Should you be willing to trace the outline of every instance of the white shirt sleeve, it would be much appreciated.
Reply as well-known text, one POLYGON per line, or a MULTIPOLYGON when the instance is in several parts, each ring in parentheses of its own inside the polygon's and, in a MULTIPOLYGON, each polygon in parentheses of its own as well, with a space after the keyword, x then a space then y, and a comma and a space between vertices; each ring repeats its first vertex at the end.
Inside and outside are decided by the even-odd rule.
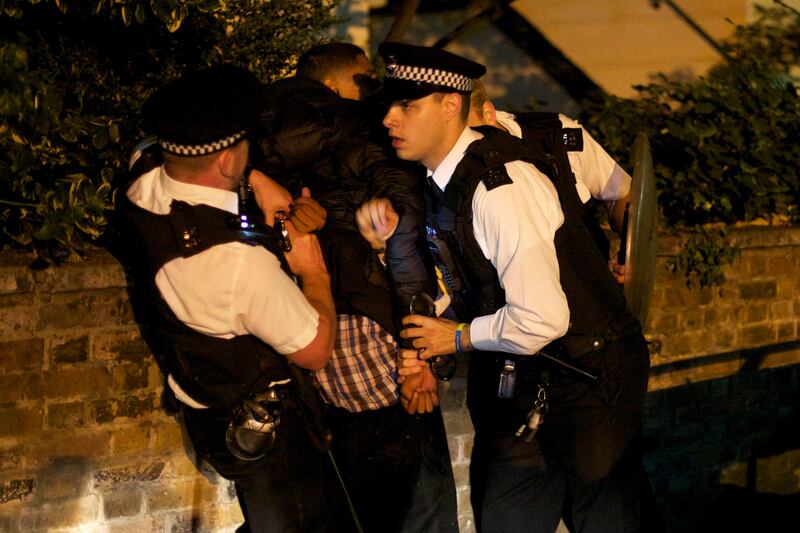
POLYGON ((505 289, 506 305, 493 314, 474 319, 470 328, 471 341, 475 348, 484 351, 500 351, 518 354, 533 354, 553 340, 564 335, 569 324, 569 310, 566 297, 561 287, 554 241, 555 233, 564 220, 555 189, 550 182, 530 165, 518 161, 506 164, 506 168, 514 183, 500 186, 488 192, 481 182, 473 195, 473 225, 475 237, 484 254, 496 268, 501 286, 505 289))
POLYGON ((224 338, 247 334, 253 334, 282 354, 292 353, 308 345, 317 335, 318 313, 308 302, 289 276, 281 268, 277 258, 263 247, 234 242, 216 246, 189 258, 178 258, 166 264, 156 275, 156 283, 164 298, 179 320, 195 330, 208 335, 224 338))
POLYGON ((576 121, 563 115, 559 115, 563 128, 581 128, 583 138, 583 151, 569 151, 568 156, 572 170, 576 178, 579 195, 584 203, 588 201, 590 197, 605 201, 618 200, 625 197, 630 190, 631 178, 590 134, 576 121))
POLYGON ((278 352, 284 354, 293 353, 307 346, 316 337, 319 318, 318 312, 311 305, 294 282, 281 268, 277 258, 258 246, 251 255, 256 255, 257 251, 267 252, 259 254, 259 260, 255 261, 249 259, 242 264, 242 271, 235 289, 237 296, 233 303, 235 325, 241 323, 244 329, 269 344, 278 352))

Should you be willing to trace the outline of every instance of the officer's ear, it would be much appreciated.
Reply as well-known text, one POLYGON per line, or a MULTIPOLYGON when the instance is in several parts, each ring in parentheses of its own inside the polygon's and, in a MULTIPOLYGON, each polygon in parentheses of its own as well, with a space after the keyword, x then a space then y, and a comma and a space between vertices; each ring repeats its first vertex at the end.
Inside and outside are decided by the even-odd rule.
POLYGON ((224 176, 228 177, 232 175, 235 167, 235 163, 236 159, 234 151, 230 147, 220 151, 217 159, 217 163, 220 173, 224 176))
POLYGON ((248 151, 248 147, 246 142, 240 142, 219 152, 216 164, 221 175, 230 180, 238 180, 241 176, 241 174, 247 163, 248 151))
POLYGON ((488 124, 497 127, 498 123, 497 124, 496 110, 495 106, 491 102, 487 101, 483 103, 482 109, 482 113, 484 121, 488 124))
MULTIPOLYGON (((443 97, 442 103, 445 121, 449 122, 450 120, 462 118, 462 95, 458 93, 453 92, 449 93, 445 93, 443 97)), ((464 118, 464 122, 466 123, 466 118, 464 118)))

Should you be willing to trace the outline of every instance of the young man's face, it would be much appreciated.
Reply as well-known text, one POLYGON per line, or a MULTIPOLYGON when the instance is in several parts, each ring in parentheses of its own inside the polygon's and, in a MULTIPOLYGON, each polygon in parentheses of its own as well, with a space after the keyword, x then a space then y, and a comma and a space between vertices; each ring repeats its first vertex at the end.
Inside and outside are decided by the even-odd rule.
POLYGON ((367 86, 372 86, 369 82, 374 79, 372 66, 365 54, 357 57, 357 61, 348 68, 340 72, 336 79, 336 85, 337 91, 340 97, 354 100, 358 100, 366 95, 367 86))
POLYGON ((441 94, 436 93, 414 100, 402 100, 393 102, 383 120, 383 125, 388 129, 388 133, 392 140, 392 145, 400 159, 420 162, 430 169, 435 169, 450 149, 444 143, 445 124, 443 100, 441 94))

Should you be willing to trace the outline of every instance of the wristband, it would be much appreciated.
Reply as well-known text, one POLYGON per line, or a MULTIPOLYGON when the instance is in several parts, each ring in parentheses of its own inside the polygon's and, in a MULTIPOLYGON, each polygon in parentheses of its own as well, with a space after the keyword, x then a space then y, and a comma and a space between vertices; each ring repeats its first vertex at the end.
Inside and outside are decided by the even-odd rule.
POLYGON ((460 323, 457 327, 455 333, 455 344, 456 352, 459 353, 461 352, 461 340, 462 330, 467 327, 467 323, 460 323))

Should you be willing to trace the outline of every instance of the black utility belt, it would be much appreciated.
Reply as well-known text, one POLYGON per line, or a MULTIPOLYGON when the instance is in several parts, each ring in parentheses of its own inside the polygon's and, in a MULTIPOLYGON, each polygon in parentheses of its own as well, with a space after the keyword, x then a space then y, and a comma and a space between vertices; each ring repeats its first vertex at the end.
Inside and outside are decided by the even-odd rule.
POLYGON ((609 325, 595 333, 579 335, 568 335, 550 343, 543 351, 552 355, 577 359, 591 352, 603 350, 610 344, 617 342, 631 340, 641 334, 641 327, 637 319, 626 312, 613 319, 609 325))

